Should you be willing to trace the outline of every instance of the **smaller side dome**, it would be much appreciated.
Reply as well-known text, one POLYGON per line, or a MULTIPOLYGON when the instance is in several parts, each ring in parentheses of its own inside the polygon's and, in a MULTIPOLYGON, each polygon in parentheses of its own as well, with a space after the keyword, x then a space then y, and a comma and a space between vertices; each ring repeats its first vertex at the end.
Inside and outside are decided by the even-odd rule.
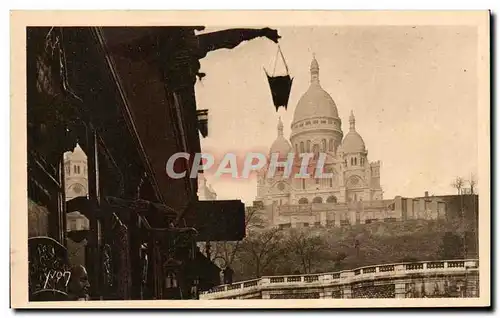
POLYGON ((278 131, 278 135, 276 139, 273 143, 270 149, 270 154, 277 153, 278 153, 280 158, 286 158, 291 151, 292 153, 292 147, 289 141, 285 138, 284 139, 283 130, 283 124, 281 120, 281 118, 279 118, 278 127, 277 125, 278 131))
POLYGON ((350 124, 350 128, 342 143, 341 150, 344 153, 362 153, 366 151, 366 149, 364 141, 355 128, 355 118, 353 113, 351 110, 351 114, 349 120, 350 124))

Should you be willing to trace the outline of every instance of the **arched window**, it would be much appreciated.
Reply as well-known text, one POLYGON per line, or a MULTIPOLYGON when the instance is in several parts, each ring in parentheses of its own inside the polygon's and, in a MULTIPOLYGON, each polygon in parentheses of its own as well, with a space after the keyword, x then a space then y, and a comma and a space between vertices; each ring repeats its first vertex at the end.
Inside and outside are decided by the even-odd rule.
POLYGON ((302 189, 305 189, 305 179, 302 179, 302 189))
POLYGON ((333 180, 331 177, 329 180, 329 186, 332 187, 333 187, 333 180))
POLYGON ((70 165, 68 164, 66 164, 66 172, 69 176, 71 173, 70 165))
POLYGON ((329 142, 329 151, 333 151, 334 149, 333 139, 330 139, 329 142))
POLYGON ((357 165, 357 159, 355 156, 354 161, 354 165, 357 165))
POLYGON ((315 197, 312 202, 315 203, 322 203, 323 201, 321 197, 315 197))
POLYGON ((74 165, 74 173, 77 174, 77 167, 78 166, 74 165))
POLYGON ((308 199, 306 198, 302 198, 300 199, 299 199, 298 203, 301 204, 308 204, 308 199))
POLYGON ((304 146, 304 142, 300 142, 300 152, 303 153, 305 152, 304 146))
POLYGON ((326 201, 328 203, 337 203, 337 198, 334 196, 329 196, 326 201))
POLYGON ((354 160, 351 156, 351 166, 354 165, 354 160))
POLYGON ((326 139, 322 139, 322 148, 321 148, 323 152, 326 152, 327 150, 327 143, 326 139))
POLYGON ((307 140, 307 144, 306 145, 307 151, 308 153, 311 152, 311 141, 309 140, 307 140))
POLYGON ((80 167, 78 164, 77 169, 78 172, 76 173, 80 174, 80 167))

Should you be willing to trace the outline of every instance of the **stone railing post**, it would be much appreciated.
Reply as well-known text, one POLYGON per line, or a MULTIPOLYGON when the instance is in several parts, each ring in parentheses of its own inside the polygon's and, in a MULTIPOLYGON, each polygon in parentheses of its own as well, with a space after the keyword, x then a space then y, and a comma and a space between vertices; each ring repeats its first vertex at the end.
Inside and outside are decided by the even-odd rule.
POLYGON ((342 298, 344 298, 348 299, 352 297, 352 291, 350 282, 352 278, 353 276, 354 278, 354 271, 345 271, 340 273, 340 281, 345 284, 342 288, 342 298))
POLYGON ((343 291, 343 297, 344 299, 348 299, 352 298, 352 289, 350 283, 349 285, 345 285, 343 288, 342 293, 343 291))
POLYGON ((345 271, 340 273, 340 278, 341 282, 349 282, 350 280, 354 275, 354 271, 345 271))
POLYGON ((467 268, 478 268, 479 266, 478 261, 476 260, 467 260, 464 262, 464 266, 467 268))
POLYGON ((270 284, 270 278, 266 277, 264 277, 260 279, 258 283, 259 286, 266 286, 270 284))
POLYGON ((406 298, 406 282, 396 281, 394 285, 395 285, 395 298, 406 298))
POLYGON ((397 264, 399 265, 395 265, 394 268, 395 272, 399 272, 406 271, 406 265, 404 264, 397 264))
POLYGON ((332 274, 323 274, 318 276, 318 280, 321 282, 326 282, 324 283, 331 281, 332 279, 332 274))

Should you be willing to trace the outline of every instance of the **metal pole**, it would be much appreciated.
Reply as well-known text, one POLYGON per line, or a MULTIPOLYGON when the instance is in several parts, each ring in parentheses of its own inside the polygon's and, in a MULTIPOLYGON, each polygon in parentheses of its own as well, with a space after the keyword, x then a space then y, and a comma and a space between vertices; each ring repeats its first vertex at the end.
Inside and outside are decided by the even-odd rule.
MULTIPOLYGON (((101 263, 99 249, 100 241, 101 237, 100 232, 100 223, 97 216, 97 211, 94 210, 90 217, 89 222, 90 232, 88 245, 89 252, 87 264, 89 278, 91 286, 91 296, 100 298, 100 283, 101 263)), ((100 202, 99 185, 98 151, 98 142, 96 132, 90 126, 87 134, 88 140, 87 146, 88 156, 88 191, 89 199, 94 205, 94 207, 98 207, 100 202)))

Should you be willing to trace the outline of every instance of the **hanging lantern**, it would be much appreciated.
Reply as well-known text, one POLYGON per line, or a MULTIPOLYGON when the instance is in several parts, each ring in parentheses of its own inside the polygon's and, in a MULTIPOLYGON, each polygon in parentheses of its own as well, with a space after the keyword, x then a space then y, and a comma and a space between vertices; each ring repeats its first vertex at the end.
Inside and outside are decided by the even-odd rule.
POLYGON ((285 60, 282 52, 278 44, 278 50, 276 58, 273 73, 271 76, 264 68, 264 70, 268 79, 274 105, 278 112, 279 107, 283 107, 287 109, 288 102, 292 85, 293 79, 289 74, 288 66, 285 60), (276 64, 277 62, 278 53, 279 53, 284 63, 286 70, 286 75, 278 76, 275 75, 276 64))

